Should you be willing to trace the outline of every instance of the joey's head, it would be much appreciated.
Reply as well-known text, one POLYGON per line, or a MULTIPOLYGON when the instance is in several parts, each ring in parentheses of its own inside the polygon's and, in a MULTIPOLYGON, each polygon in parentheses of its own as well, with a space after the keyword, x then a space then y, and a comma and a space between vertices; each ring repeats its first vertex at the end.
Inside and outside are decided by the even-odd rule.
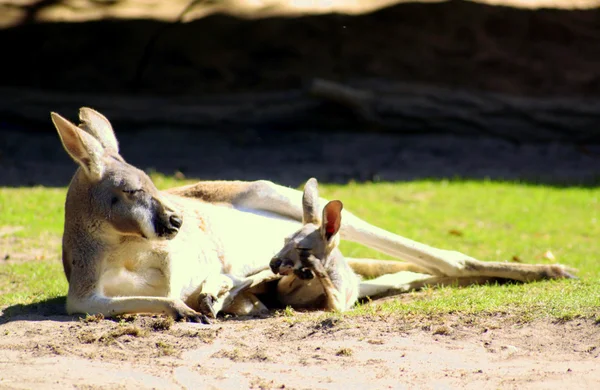
POLYGON ((319 212, 319 205, 318 184, 316 179, 310 178, 305 185, 303 195, 303 226, 297 231, 285 239, 284 246, 270 262, 271 271, 285 275, 301 268, 302 264, 301 257, 312 255, 322 260, 327 259, 340 242, 338 233, 341 226, 341 214, 343 207, 342 201, 334 200, 326 204, 321 214, 319 212))
POLYGON ((110 123, 103 115, 89 108, 81 108, 79 114, 81 125, 77 126, 55 113, 50 114, 66 151, 80 167, 69 189, 75 198, 75 202, 67 202, 66 209, 70 207, 77 210, 67 210, 66 224, 70 223, 69 216, 76 214, 85 226, 105 228, 105 232, 126 236, 135 236, 147 239, 171 239, 177 234, 183 222, 182 215, 157 189, 147 174, 126 162, 119 154, 118 144, 110 123))

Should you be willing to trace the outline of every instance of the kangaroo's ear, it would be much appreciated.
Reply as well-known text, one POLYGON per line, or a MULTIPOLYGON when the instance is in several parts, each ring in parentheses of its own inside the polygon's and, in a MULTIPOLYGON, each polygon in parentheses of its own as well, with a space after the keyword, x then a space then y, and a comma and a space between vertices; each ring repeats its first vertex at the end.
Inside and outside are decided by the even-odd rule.
POLYGON ((118 153, 119 149, 118 143, 111 125, 107 118, 98 112, 88 107, 80 107, 79 114, 80 123, 79 127, 95 137, 105 149, 111 149, 118 153))
POLYGON ((305 185, 303 195, 302 201, 303 209, 303 224, 311 223, 318 224, 319 222, 319 216, 318 214, 319 204, 318 184, 316 178, 310 178, 305 185))
POLYGON ((100 142, 91 135, 79 128, 69 121, 52 111, 51 118, 58 132, 65 149, 72 158, 80 165, 87 176, 93 180, 100 180, 104 171, 105 165, 102 159, 104 153, 104 149, 100 142))
POLYGON ((322 236, 328 241, 337 234, 341 226, 341 214, 343 207, 343 203, 338 200, 333 200, 326 204, 323 210, 322 222, 321 231, 322 236))

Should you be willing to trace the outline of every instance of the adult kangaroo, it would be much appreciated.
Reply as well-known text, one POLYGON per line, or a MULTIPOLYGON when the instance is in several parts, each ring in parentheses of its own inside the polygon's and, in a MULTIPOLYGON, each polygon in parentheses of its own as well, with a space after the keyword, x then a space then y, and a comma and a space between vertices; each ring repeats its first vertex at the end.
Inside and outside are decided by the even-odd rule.
MULTIPOLYGON (((246 278, 268 271, 269 261, 281 248, 284 238, 300 229, 303 215, 301 192, 265 181, 210 181, 159 191, 144 172, 127 163, 119 153, 119 147, 110 122, 94 109, 84 107, 79 110, 79 127, 54 112, 51 117, 66 151, 79 166, 70 184, 66 198, 63 243, 63 266, 69 285, 66 308, 69 313, 101 313, 107 316, 129 313, 166 313, 179 319, 206 321, 204 305, 199 304, 199 297, 208 295, 218 297, 245 283, 246 278)), ((563 265, 536 265, 483 262, 460 253, 430 247, 376 227, 344 210, 341 237, 362 244, 411 263, 419 272, 451 280, 501 277, 525 282, 534 280, 572 277, 563 265)), ((372 296, 383 295, 406 290, 406 274, 393 272, 407 270, 407 265, 401 262, 347 259, 354 271, 365 276, 385 276, 361 283, 361 294, 372 296)))

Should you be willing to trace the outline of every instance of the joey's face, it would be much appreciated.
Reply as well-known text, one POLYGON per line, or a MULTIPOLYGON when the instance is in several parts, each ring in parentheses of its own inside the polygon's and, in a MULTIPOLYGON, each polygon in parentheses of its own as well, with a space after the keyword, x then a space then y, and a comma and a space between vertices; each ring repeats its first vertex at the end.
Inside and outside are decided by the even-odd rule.
MULTIPOLYGON (((311 255, 322 261, 327 260, 331 252, 339 244, 339 238, 337 234, 341 225, 341 213, 343 206, 341 201, 335 200, 328 202, 319 216, 319 200, 316 179, 310 178, 305 185, 302 199, 303 219, 303 227, 284 240, 284 246, 270 262, 272 273, 286 275, 304 268, 302 259, 306 259, 311 255)), ((301 273, 301 277, 306 276, 301 273)))
POLYGON ((284 241, 284 246, 273 258, 270 263, 270 267, 273 273, 284 275, 290 274, 295 270, 302 268, 302 263, 301 258, 313 255, 319 259, 326 259, 332 247, 322 235, 320 226, 311 223, 307 223, 299 230, 288 237, 284 241))

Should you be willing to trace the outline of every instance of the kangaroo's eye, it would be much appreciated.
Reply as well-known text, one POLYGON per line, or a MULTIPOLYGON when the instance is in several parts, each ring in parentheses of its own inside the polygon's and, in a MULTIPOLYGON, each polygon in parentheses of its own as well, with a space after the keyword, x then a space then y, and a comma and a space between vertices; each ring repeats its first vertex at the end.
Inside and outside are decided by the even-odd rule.
POLYGON ((125 193, 130 195, 144 191, 142 189, 138 189, 130 190, 123 189, 122 191, 125 193))

